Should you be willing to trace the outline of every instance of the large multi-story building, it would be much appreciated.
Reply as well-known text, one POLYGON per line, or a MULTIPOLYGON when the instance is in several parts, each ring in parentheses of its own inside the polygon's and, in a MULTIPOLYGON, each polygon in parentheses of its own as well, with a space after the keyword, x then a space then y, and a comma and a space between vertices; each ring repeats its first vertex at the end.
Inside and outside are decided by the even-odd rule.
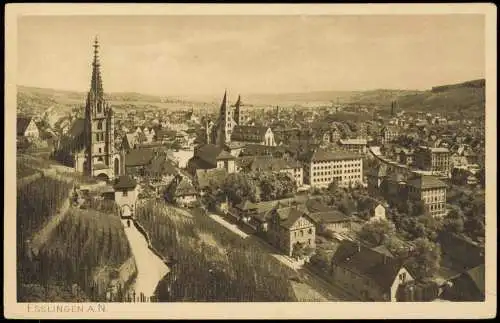
POLYGON ((340 186, 346 187, 347 185, 356 183, 361 184, 363 180, 363 164, 362 157, 359 155, 342 151, 329 151, 322 148, 319 148, 311 151, 303 157, 304 167, 304 182, 314 187, 327 187, 330 183, 334 181, 340 186))
POLYGON ((408 199, 415 201, 422 201, 427 211, 433 216, 440 217, 446 215, 446 196, 447 186, 445 183, 433 176, 427 176, 423 175, 410 180, 407 182, 408 190, 407 188, 408 195, 408 199))
POLYGON ((450 151, 446 148, 436 148, 420 146, 415 149, 414 154, 414 165, 418 168, 424 170, 429 171, 435 174, 443 174, 448 176, 450 172, 450 151))
POLYGON ((347 139, 340 139, 339 142, 341 148, 346 151, 361 154, 363 154, 367 152, 367 140, 362 138, 351 138, 347 139))

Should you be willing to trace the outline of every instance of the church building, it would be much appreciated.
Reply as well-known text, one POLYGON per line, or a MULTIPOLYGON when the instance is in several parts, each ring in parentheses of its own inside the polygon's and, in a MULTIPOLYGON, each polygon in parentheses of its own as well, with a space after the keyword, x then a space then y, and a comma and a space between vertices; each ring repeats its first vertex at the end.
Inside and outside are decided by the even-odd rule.
POLYGON ((116 178, 125 173, 124 168, 124 152, 117 141, 115 144, 115 122, 113 110, 109 105, 104 96, 100 67, 99 56, 99 44, 96 38, 94 45, 94 56, 92 66, 91 86, 87 96, 84 113, 84 118, 75 120, 61 148, 63 150, 62 154, 66 156, 66 161, 71 163, 76 171, 90 177, 96 177, 107 181, 116 178))

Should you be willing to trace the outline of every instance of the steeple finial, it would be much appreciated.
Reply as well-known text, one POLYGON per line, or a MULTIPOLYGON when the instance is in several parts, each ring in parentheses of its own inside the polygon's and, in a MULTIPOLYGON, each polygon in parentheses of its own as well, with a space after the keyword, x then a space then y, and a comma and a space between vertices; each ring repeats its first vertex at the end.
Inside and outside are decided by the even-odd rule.
POLYGON ((95 94, 101 93, 103 92, 102 85, 102 81, 100 72, 99 53, 99 43, 97 35, 96 34, 94 41, 93 48, 94 46, 94 54, 92 66, 93 66, 92 76, 91 83, 91 91, 95 94))

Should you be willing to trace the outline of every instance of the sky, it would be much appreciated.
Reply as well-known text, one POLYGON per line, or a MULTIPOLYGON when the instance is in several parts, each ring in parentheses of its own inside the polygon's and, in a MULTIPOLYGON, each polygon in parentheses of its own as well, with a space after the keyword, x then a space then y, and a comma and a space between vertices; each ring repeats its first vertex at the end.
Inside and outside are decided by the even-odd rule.
POLYGON ((242 93, 285 93, 319 91, 343 91, 381 89, 427 89, 436 85, 455 83, 485 77, 485 54, 484 15, 417 15, 314 16, 25 16, 18 19, 18 84, 23 85, 68 90, 87 91, 89 87, 93 52, 92 44, 95 36, 99 37, 104 92, 134 92, 163 95, 204 94, 220 94, 226 89, 242 93))

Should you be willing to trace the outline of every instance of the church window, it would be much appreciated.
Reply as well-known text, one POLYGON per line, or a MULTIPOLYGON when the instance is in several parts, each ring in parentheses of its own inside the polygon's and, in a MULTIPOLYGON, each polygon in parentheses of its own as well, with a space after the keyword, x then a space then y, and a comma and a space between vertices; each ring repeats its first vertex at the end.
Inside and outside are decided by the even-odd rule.
POLYGON ((102 153, 102 148, 100 148, 98 149, 99 153, 102 153))
POLYGON ((103 124, 103 122, 102 121, 98 121, 97 128, 98 130, 102 130, 103 124))

